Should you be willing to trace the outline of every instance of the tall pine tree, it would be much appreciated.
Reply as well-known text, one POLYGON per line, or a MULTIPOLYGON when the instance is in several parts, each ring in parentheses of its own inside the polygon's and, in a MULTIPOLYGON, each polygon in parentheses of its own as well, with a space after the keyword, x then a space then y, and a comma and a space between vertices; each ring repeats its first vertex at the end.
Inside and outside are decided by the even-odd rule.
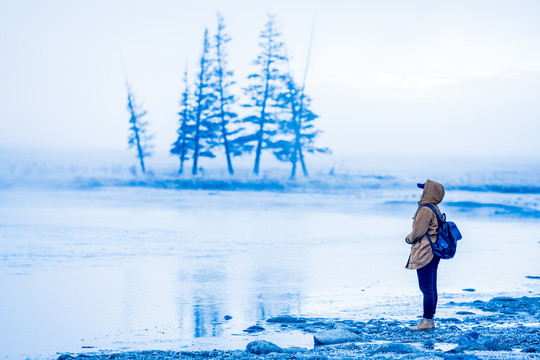
POLYGON ((214 43, 215 57, 211 70, 212 82, 215 93, 214 115, 216 121, 219 125, 221 135, 215 145, 218 146, 223 146, 226 158, 228 171, 230 175, 234 174, 234 170, 231 158, 234 155, 242 155, 242 143, 238 141, 236 135, 242 130, 240 126, 238 116, 233 107, 236 101, 235 97, 230 88, 235 84, 233 80, 233 72, 228 69, 228 60, 227 45, 231 40, 225 30, 226 28, 223 16, 218 13, 218 25, 214 43))
POLYGON ((128 102, 126 107, 130 114, 130 118, 129 123, 130 123, 128 141, 129 148, 135 147, 137 152, 137 156, 139 160, 142 173, 146 174, 145 158, 151 156, 151 150, 153 147, 150 142, 153 136, 147 132, 148 122, 141 119, 147 114, 147 110, 141 110, 136 102, 135 97, 128 82, 126 80, 126 86, 128 95, 127 98, 128 102))
POLYGON ((194 117, 195 124, 194 133, 194 145, 192 174, 196 175, 198 171, 198 161, 200 156, 209 157, 216 157, 212 151, 213 145, 216 142, 217 124, 211 120, 214 116, 213 111, 213 104, 215 104, 215 92, 210 83, 210 68, 211 64, 210 51, 210 44, 208 38, 208 30, 205 28, 203 45, 203 49, 200 60, 200 67, 196 87, 194 117))
POLYGON ((287 75, 287 89, 279 95, 278 100, 279 107, 281 108, 279 124, 279 133, 275 140, 271 144, 274 154, 278 160, 291 162, 291 179, 295 179, 297 168, 297 163, 300 162, 304 176, 308 176, 307 166, 305 165, 304 153, 312 153, 316 152, 327 153, 330 149, 317 147, 315 144, 315 139, 321 132, 314 127, 314 121, 319 117, 311 111, 311 99, 304 94, 305 86, 305 75, 304 78, 304 84, 300 88, 296 83, 290 72, 287 75))
POLYGON ((253 64, 259 67, 259 72, 247 76, 250 83, 245 92, 250 102, 249 106, 255 110, 255 114, 244 118, 244 122, 251 124, 254 129, 251 133, 245 135, 241 138, 246 144, 248 149, 255 148, 255 161, 253 170, 254 174, 259 174, 262 150, 272 148, 273 137, 277 134, 277 127, 278 123, 276 117, 277 103, 277 99, 283 88, 286 75, 285 66, 285 54, 283 42, 280 39, 281 35, 276 26, 275 16, 269 14, 265 28, 260 35, 261 40, 259 44, 261 51, 253 64))
POLYGON ((193 107, 189 85, 187 67, 184 74, 184 91, 182 94, 180 102, 179 121, 179 127, 177 131, 178 135, 177 140, 172 144, 171 153, 179 156, 180 163, 179 174, 183 174, 184 162, 189 159, 190 153, 193 149, 194 121, 193 107))
POLYGON ((291 157, 292 167, 291 178, 295 178, 296 172, 297 161, 300 162, 304 176, 308 176, 307 166, 305 162, 304 153, 330 153, 329 149, 324 147, 320 147, 315 144, 315 139, 320 135, 321 131, 316 129, 313 122, 319 117, 311 109, 311 98, 304 93, 304 89, 303 87, 298 91, 299 103, 297 115, 297 119, 294 123, 295 127, 294 138, 294 150, 291 157))

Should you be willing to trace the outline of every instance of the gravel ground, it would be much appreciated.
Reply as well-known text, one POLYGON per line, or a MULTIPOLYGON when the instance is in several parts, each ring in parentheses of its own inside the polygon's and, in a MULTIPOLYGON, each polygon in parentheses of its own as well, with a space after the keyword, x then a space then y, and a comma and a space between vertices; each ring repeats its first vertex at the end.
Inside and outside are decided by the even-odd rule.
POLYGON ((75 354, 62 354, 57 360, 89 359, 94 360, 117 359, 132 359, 136 360, 151 359, 199 359, 203 358, 222 359, 274 359, 278 360, 307 359, 313 360, 324 359, 494 359, 540 359, 540 297, 524 297, 520 298, 498 297, 486 302, 480 301, 465 303, 449 302, 446 306, 455 307, 460 318, 438 318, 436 329, 420 332, 411 331, 408 327, 414 323, 383 319, 375 319, 365 322, 329 319, 299 318, 287 316, 274 317, 267 320, 269 327, 275 326, 281 329, 296 330, 313 334, 315 339, 320 339, 324 345, 318 345, 310 350, 303 348, 281 348, 274 344, 261 340, 250 343, 246 349, 231 351, 218 350, 189 352, 183 351, 144 351, 117 353, 75 354))

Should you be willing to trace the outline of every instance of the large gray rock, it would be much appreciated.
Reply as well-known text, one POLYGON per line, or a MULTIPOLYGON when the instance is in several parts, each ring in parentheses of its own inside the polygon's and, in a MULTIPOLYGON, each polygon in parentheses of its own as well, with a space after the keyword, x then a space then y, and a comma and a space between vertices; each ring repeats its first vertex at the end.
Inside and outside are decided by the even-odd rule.
POLYGON ((485 350, 492 351, 511 351, 512 349, 509 345, 505 343, 494 338, 489 337, 482 341, 485 348, 485 350))
POLYGON ((264 340, 258 340, 249 343, 246 348, 246 352, 253 354, 259 355, 263 355, 268 354, 273 352, 275 353, 279 353, 283 352, 283 349, 275 344, 272 343, 264 340))
POLYGON ((251 333, 263 331, 265 330, 265 328, 261 326, 257 325, 254 325, 249 327, 246 329, 242 331, 246 332, 251 333))
POLYGON ((474 312, 466 311, 459 311, 455 313, 458 315, 475 315, 475 313, 474 312))
POLYGON ((64 354, 60 355, 57 359, 58 360, 71 360, 75 358, 73 357, 69 354, 64 354))
POLYGON ((327 330, 319 332, 314 335, 314 341, 316 345, 323 345, 336 344, 350 342, 355 342, 362 341, 362 338, 358 335, 350 331, 342 329, 335 329, 333 330, 327 330))
POLYGON ((507 344, 492 337, 481 335, 475 331, 471 331, 461 336, 459 340, 458 345, 454 350, 457 352, 461 352, 465 350, 470 351, 512 351, 511 347, 507 344))
POLYGON ((463 351, 464 350, 484 350, 484 345, 479 342, 479 340, 480 334, 474 331, 471 331, 461 336, 458 343, 458 348, 456 348, 456 351, 459 347, 459 350, 463 351))

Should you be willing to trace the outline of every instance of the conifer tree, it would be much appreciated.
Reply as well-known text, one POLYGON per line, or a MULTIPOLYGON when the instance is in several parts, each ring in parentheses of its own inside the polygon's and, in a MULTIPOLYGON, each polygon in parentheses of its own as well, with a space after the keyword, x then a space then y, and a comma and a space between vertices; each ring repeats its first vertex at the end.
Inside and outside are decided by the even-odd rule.
POLYGON ((183 174, 184 162, 189 158, 189 154, 193 149, 193 138, 194 128, 193 109, 192 102, 188 80, 187 66, 184 75, 184 91, 182 94, 180 102, 179 120, 178 137, 176 141, 172 144, 171 153, 179 156, 180 163, 179 174, 183 174))
POLYGON ((255 129, 250 133, 245 135, 240 139, 245 143, 248 150, 255 148, 255 161, 253 170, 254 174, 259 174, 261 154, 263 149, 267 149, 272 148, 273 137, 277 134, 277 126, 276 111, 278 108, 277 103, 277 99, 284 86, 284 81, 286 72, 284 71, 285 63, 284 45, 280 38, 281 35, 276 26, 275 16, 269 14, 265 28, 260 35, 261 42, 259 44, 261 51, 253 64, 259 67, 259 72, 247 76, 251 84, 244 90, 250 102, 249 106, 255 110, 255 114, 249 116, 244 119, 244 123, 251 124, 255 129))
POLYGON ((147 133, 148 122, 141 119, 147 114, 147 110, 141 110, 136 101, 130 86, 126 80, 126 86, 128 95, 127 98, 128 102, 126 107, 130 114, 130 118, 129 123, 130 123, 128 141, 129 148, 135 147, 137 151, 137 156, 139 160, 142 173, 146 173, 144 158, 151 156, 151 150, 153 147, 150 142, 153 136, 147 133))
POLYGON ((298 160, 301 165, 304 176, 308 176, 307 168, 304 157, 304 153, 329 153, 331 149, 316 146, 315 139, 320 135, 321 131, 316 129, 313 122, 319 117, 311 109, 311 98, 305 94, 302 88, 298 93, 300 102, 297 114, 297 120, 295 123, 295 131, 294 150, 291 159, 292 165, 291 178, 294 178, 296 173, 296 164, 298 160))
POLYGON ((294 80, 290 72, 287 76, 287 89, 278 97, 279 101, 279 105, 282 110, 280 114, 279 127, 279 132, 276 140, 271 144, 274 154, 278 160, 291 162, 291 179, 295 178, 296 174, 298 160, 301 164, 304 176, 308 176, 308 173, 304 157, 304 153, 313 153, 317 152, 326 153, 330 149, 317 147, 315 144, 315 139, 321 132, 315 128, 314 123, 318 116, 311 111, 311 99, 303 93, 305 86, 299 87, 294 80))
POLYGON ((192 175, 196 175, 198 170, 198 161, 200 156, 209 157, 216 157, 212 151, 216 140, 217 127, 216 123, 212 121, 213 116, 213 105, 215 102, 215 93, 210 84, 210 72, 211 60, 209 52, 210 50, 210 44, 208 38, 208 31, 206 28, 204 34, 203 49, 200 60, 200 67, 196 87, 194 117, 194 145, 192 175))
POLYGON ((223 146, 226 158, 228 171, 230 175, 234 174, 234 170, 231 158, 234 155, 242 155, 242 143, 235 137, 242 129, 239 125, 239 121, 237 113, 233 109, 236 100, 230 88, 234 85, 233 76, 233 72, 228 69, 228 55, 226 47, 231 40, 225 30, 226 28, 223 16, 218 13, 218 24, 214 47, 215 51, 215 58, 211 69, 212 83, 215 93, 215 102, 214 107, 215 119, 219 125, 221 136, 214 146, 223 146))

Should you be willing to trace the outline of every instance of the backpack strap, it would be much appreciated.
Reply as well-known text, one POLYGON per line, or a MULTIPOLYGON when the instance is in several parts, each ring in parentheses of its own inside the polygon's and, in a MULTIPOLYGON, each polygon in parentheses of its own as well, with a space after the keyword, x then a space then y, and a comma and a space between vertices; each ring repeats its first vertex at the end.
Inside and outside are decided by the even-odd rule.
POLYGON ((437 219, 441 222, 445 221, 441 216, 433 205, 429 204, 424 204, 420 206, 423 207, 429 207, 436 215, 437 219))
POLYGON ((426 232, 426 237, 427 237, 430 244, 433 249, 433 242, 431 240, 430 236, 428 232, 426 232))
MULTIPOLYGON (((443 220, 433 205, 429 204, 424 204, 420 206, 423 207, 429 207, 436 215, 438 222, 438 227, 440 228, 441 223, 443 220)), ((433 248, 433 242, 432 242, 430 237, 429 232, 426 232, 426 236, 432 248, 433 248)))

